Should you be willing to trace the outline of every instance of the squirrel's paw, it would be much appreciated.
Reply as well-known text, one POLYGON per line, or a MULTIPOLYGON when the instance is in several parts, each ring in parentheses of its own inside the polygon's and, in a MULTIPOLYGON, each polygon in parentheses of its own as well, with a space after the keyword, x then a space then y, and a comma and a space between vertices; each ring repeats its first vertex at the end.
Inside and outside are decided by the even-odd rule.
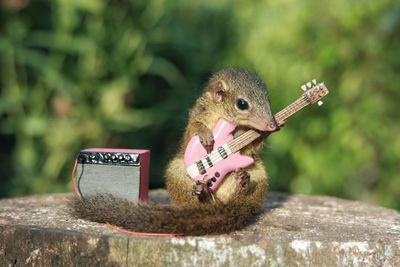
POLYGON ((202 202, 207 202, 211 200, 212 198, 212 193, 209 187, 209 179, 203 179, 206 181, 199 181, 201 180, 196 181, 193 187, 192 194, 198 197, 199 201, 202 202))
POLYGON ((250 175, 245 171, 241 169, 240 169, 236 172, 236 191, 238 195, 246 195, 249 190, 250 179, 250 175))
POLYGON ((213 149, 214 143, 214 138, 211 130, 205 127, 202 127, 198 132, 198 136, 200 140, 201 143, 207 152, 208 155, 213 149))

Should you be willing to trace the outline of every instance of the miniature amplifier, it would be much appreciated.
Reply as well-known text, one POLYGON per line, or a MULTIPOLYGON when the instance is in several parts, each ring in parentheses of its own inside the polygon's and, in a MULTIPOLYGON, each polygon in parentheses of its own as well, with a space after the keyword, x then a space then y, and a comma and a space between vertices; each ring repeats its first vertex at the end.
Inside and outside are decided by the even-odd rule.
POLYGON ((91 148, 80 151, 76 161, 76 168, 74 180, 76 184, 75 190, 83 197, 95 194, 111 194, 116 197, 127 199, 131 201, 146 200, 148 197, 148 182, 150 158, 150 150, 122 149, 100 148, 91 148))

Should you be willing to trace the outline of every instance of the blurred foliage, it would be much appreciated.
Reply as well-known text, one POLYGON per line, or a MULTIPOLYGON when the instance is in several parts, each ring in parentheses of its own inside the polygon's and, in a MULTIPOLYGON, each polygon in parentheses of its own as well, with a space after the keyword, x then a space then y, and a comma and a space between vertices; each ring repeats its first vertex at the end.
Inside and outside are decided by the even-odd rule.
POLYGON ((270 137, 264 155, 269 173, 271 190, 333 195, 366 201, 400 209, 400 133, 398 104, 400 100, 400 3, 395 1, 316 1, 196 1, 70 0, 0 0, 0 185, 0 196, 70 191, 69 179, 74 157, 80 149, 88 147, 114 147, 147 148, 152 150, 151 186, 162 186, 162 176, 165 165, 175 152, 187 118, 187 112, 209 75, 214 71, 227 66, 240 66, 257 70, 269 86, 273 110, 277 111, 298 98, 300 85, 313 78, 324 80, 331 92, 322 107, 310 107, 295 115, 280 132, 270 137))

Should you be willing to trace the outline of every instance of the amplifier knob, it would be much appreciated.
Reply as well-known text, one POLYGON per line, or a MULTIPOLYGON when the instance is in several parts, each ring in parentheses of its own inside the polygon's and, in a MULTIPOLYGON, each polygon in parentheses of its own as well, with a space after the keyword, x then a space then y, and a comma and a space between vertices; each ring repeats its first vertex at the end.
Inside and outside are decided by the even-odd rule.
POLYGON ((126 154, 124 157, 126 161, 131 161, 131 158, 129 154, 126 154))
POLYGON ((85 154, 80 154, 78 158, 78 162, 83 163, 87 162, 87 155, 85 154))
POLYGON ((105 162, 104 155, 104 153, 98 153, 98 162, 101 163, 105 162))
POLYGON ((111 157, 112 162, 117 162, 118 160, 116 155, 114 154, 112 154, 111 157))
POLYGON ((124 161, 124 159, 123 155, 119 155, 118 158, 119 161, 124 161))

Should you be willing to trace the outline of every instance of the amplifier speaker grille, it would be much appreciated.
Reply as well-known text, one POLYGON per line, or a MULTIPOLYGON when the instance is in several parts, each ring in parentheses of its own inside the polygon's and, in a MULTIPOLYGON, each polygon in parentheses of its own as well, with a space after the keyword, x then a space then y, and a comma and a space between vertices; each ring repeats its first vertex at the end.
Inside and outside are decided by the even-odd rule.
POLYGON ((118 149, 95 148, 82 150, 77 157, 78 163, 76 171, 76 182, 79 192, 83 197, 98 193, 105 194, 111 194, 117 197, 124 198, 131 201, 146 200, 148 196, 148 179, 150 154, 149 150, 118 149))

